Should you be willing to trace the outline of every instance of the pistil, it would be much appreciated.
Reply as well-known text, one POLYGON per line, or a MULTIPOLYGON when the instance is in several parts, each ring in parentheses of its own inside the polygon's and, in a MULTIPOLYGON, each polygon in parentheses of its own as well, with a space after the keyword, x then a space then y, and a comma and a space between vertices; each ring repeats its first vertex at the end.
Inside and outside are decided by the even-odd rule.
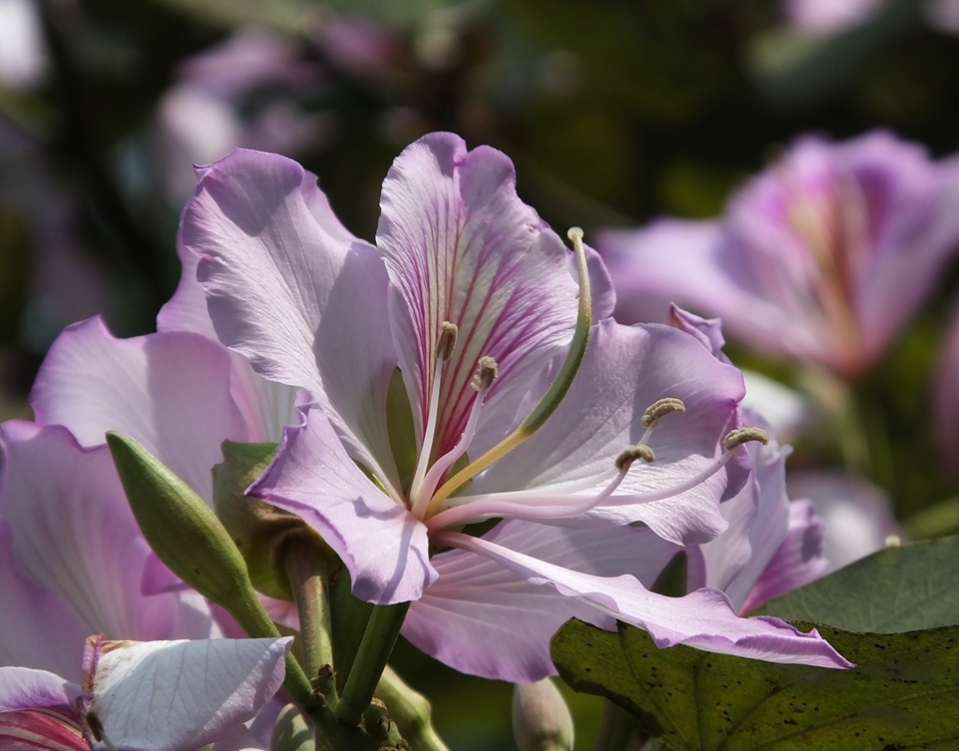
POLYGON ((411 510, 417 517, 423 513, 429 497, 423 495, 422 489, 431 454, 438 421, 439 401, 442 384, 442 378, 445 362, 449 360, 454 351, 458 334, 458 326, 445 320, 441 325, 441 332, 436 348, 437 357, 434 366, 434 375, 432 384, 428 414, 416 469, 410 488, 411 510))

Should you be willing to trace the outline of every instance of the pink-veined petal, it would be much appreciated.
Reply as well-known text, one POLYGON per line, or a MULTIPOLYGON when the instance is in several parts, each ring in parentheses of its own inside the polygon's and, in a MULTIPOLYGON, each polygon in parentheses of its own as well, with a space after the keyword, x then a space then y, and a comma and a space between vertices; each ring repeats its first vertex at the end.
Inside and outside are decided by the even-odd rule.
POLYGON ((299 516, 316 529, 349 569, 354 593, 360 599, 384 604, 416 600, 436 578, 436 572, 430 563, 426 528, 401 503, 387 495, 371 481, 347 454, 329 419, 317 409, 302 405, 300 424, 287 428, 276 457, 262 477, 250 488, 249 493, 299 516))
POLYGON ((777 619, 768 617, 741 618, 736 615, 724 594, 716 590, 701 589, 678 599, 649 592, 638 580, 631 576, 601 577, 576 572, 461 533, 444 533, 438 536, 437 541, 477 553, 499 562, 533 584, 552 586, 563 595, 580 599, 612 617, 640 627, 649 632, 656 644, 661 647, 683 644, 704 650, 775 662, 796 663, 835 668, 852 667, 814 629, 806 634, 777 619))
POLYGON ((418 437, 422 436, 427 416, 442 322, 450 321, 460 328, 456 348, 444 368, 439 405, 437 451, 441 454, 451 449, 463 431, 476 392, 469 387, 481 356, 491 356, 497 361, 499 373, 487 396, 491 404, 525 385, 571 337, 577 313, 577 287, 563 243, 516 194, 514 166, 504 154, 487 146, 468 151, 462 139, 450 133, 434 133, 412 144, 396 159, 384 182, 377 242, 383 252, 390 277, 390 322, 407 390, 410 395, 418 437))
MULTIPOLYGON (((519 683, 535 681, 556 673, 549 652, 549 640, 563 622, 574 617, 611 628, 614 620, 586 603, 564 596, 549 587, 535 586, 495 561, 461 550, 450 550, 431 559, 439 574, 438 581, 411 605, 402 634, 423 651, 462 672, 519 683)), ((664 541, 647 530, 625 527, 598 530, 566 529, 506 520, 483 538, 529 555, 596 576, 610 576, 628 571, 650 585, 679 548, 664 541)))

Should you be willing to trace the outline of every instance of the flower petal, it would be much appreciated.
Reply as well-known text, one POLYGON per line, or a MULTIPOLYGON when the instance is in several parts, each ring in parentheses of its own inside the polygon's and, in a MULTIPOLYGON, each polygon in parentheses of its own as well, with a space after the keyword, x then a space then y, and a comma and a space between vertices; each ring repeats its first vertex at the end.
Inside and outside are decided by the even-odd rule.
POLYGON ((18 573, 16 567, 10 526, 0 519, 0 602, 4 603, 0 611, 0 665, 14 665, 53 671, 79 682, 79 652, 86 633, 76 616, 55 594, 35 584, 18 573))
POLYGON ((47 709, 58 710, 66 714, 76 714, 75 701, 81 694, 79 685, 70 683, 58 675, 48 671, 12 666, 0 668, 0 713, 32 709, 47 709))
POLYGON ((228 735, 239 725, 253 717, 257 711, 281 686, 285 671, 284 660, 292 645, 292 636, 276 639, 225 639, 159 642, 99 642, 91 636, 84 662, 92 667, 88 678, 92 699, 90 708, 97 713, 106 735, 116 747, 157 751, 192 751, 228 735))
POLYGON ((384 418, 387 387, 396 364, 386 317, 387 275, 376 249, 350 235, 334 216, 314 177, 293 161, 276 155, 240 150, 201 170, 197 193, 184 212, 180 237, 184 248, 201 257, 197 274, 206 291, 210 314, 221 342, 245 355, 257 371, 269 379, 312 390, 354 456, 385 481, 395 475, 384 418))
MULTIPOLYGON (((432 558, 440 579, 411 605, 401 633, 419 649, 462 672, 523 684, 556 674, 549 653, 549 640, 563 622, 574 617, 611 628, 613 621, 585 603, 561 595, 551 588, 535 586, 499 563, 463 550, 450 550, 432 558)), ((557 528, 517 521, 504 521, 484 536, 485 540, 592 575, 610 576, 628 571, 650 585, 679 548, 658 538, 648 530, 628 527, 594 530, 557 528)))
POLYGON ((724 594, 716 590, 700 589, 679 599, 650 593, 632 576, 602 577, 579 573, 508 549, 481 539, 457 533, 442 533, 436 541, 483 555, 510 569, 532 584, 553 586, 560 594, 587 602, 602 612, 648 631, 658 646, 665 647, 682 644, 709 651, 783 663, 796 663, 835 668, 852 667, 814 629, 806 634, 777 619, 768 617, 738 618, 724 594))
POLYGON ((441 388, 437 454, 450 450, 462 433, 476 392, 469 387, 481 356, 494 357, 499 373, 488 394, 490 404, 526 384, 571 337, 577 314, 577 288, 564 244, 516 194, 514 166, 504 154, 486 146, 468 152, 462 139, 450 133, 434 133, 412 144, 396 159, 384 182, 377 242, 383 251, 390 278, 390 321, 402 372, 411 400, 418 437, 422 437, 428 413, 442 322, 449 321, 459 327, 457 346, 445 366, 441 388))
POLYGON ((17 569, 32 581, 54 593, 76 613, 86 633, 103 633, 112 638, 134 638, 207 637, 214 627, 208 611, 198 612, 193 593, 142 596, 140 585, 145 562, 151 552, 132 515, 106 445, 92 449, 81 448, 70 433, 60 425, 43 427, 11 420, 0 427, 4 458, 0 511, 11 529, 17 569))
POLYGON ((329 419, 317 409, 301 405, 301 423, 287 428, 276 457, 262 477, 249 488, 249 493, 301 517, 314 528, 340 557, 350 571, 354 596, 364 600, 384 604, 416 600, 438 575, 429 561, 426 527, 408 512, 400 500, 394 500, 373 483, 347 454, 329 419))
POLYGON ((809 500, 797 500, 789 504, 789 525, 784 538, 740 607, 740 612, 746 613, 769 600, 798 588, 828 573, 830 566, 824 555, 825 522, 816 512, 815 506, 809 500))
POLYGON ((174 332, 124 339, 114 339, 98 317, 68 328, 53 344, 34 387, 31 400, 39 423, 65 425, 84 447, 103 445, 106 430, 117 430, 134 438, 209 501, 212 497, 211 467, 222 460, 220 446, 223 440, 251 441, 251 436, 230 394, 231 362, 227 350, 200 335, 174 332))
MULTIPOLYGON (((695 338, 670 327, 656 325, 629 327, 607 320, 594 327, 584 360, 564 401, 538 432, 475 479, 469 490, 471 495, 491 495, 527 489, 549 493, 551 488, 609 473, 621 451, 640 441, 646 429, 640 423, 644 410, 662 397, 682 398, 687 412, 665 416, 648 441, 656 455, 655 462, 633 467, 613 498, 588 513, 590 517, 621 524, 642 521, 667 540, 680 544, 709 540, 727 526, 719 512, 719 501, 738 492, 747 475, 748 458, 744 448, 724 467, 692 489, 661 501, 643 502, 642 494, 674 488, 712 466, 723 453, 721 442, 729 430, 739 426, 737 405, 744 391, 740 372, 716 360, 695 338)), ((603 488, 604 482, 588 492, 594 494, 603 488)))

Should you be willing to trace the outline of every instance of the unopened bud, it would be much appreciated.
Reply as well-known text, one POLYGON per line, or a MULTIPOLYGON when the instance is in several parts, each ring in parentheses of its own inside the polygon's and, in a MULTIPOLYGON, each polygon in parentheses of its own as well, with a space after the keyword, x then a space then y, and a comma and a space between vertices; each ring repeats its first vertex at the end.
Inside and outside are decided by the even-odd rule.
POLYGON ((574 744, 574 729, 572 717, 564 699, 552 681, 548 678, 531 684, 517 684, 514 688, 512 707, 512 719, 514 738, 520 751, 571 751, 574 744))
POLYGON ((297 707, 290 703, 282 709, 274 725, 270 746, 271 751, 313 751, 314 743, 310 725, 297 707))
POLYGON ((730 431, 726 436, 723 442, 724 450, 731 451, 747 442, 758 442, 764 445, 768 443, 769 437, 768 433, 764 430, 756 427, 745 427, 730 431))
POLYGON ((655 461, 655 454, 651 447, 645 444, 638 444, 628 448, 619 454, 615 462, 616 469, 622 472, 629 468, 634 461, 641 459, 649 464, 655 461))
POLYGON ((640 422, 644 428, 655 428, 661 419, 667 415, 674 412, 685 412, 685 403, 680 399, 671 397, 660 399, 647 408, 640 422))
POLYGON ((254 588, 264 594, 278 599, 293 600, 284 562, 284 548, 294 538, 307 541, 322 556, 327 549, 320 537, 299 517, 244 494, 246 490, 265 470, 275 454, 276 444, 224 442, 222 446, 224 462, 213 467, 213 491, 215 512, 244 559, 254 588))
POLYGON ((206 503, 184 482, 133 439, 112 431, 105 435, 131 508, 141 531, 155 553, 177 576, 210 600, 227 608, 246 600, 252 589, 244 560, 226 530, 206 503))

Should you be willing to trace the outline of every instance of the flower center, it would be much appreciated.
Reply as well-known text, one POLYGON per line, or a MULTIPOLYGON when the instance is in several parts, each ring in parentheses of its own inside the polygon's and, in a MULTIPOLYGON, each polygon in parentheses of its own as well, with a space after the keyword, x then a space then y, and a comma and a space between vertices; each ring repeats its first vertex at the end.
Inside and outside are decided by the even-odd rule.
POLYGON ((497 444, 440 484, 447 473, 459 459, 465 455, 475 435, 487 394, 498 373, 497 362, 490 356, 479 357, 471 386, 477 390, 464 431, 452 449, 428 465, 436 436, 444 363, 449 360, 455 347, 458 327, 449 321, 442 324, 427 419, 423 440, 409 494, 411 512, 418 518, 425 520, 437 512, 442 503, 471 479, 533 435, 557 408, 568 391, 585 355, 591 323, 591 298, 587 263, 582 229, 572 228, 568 233, 576 257, 579 288, 577 321, 567 355, 556 377, 546 392, 519 426, 497 444))

